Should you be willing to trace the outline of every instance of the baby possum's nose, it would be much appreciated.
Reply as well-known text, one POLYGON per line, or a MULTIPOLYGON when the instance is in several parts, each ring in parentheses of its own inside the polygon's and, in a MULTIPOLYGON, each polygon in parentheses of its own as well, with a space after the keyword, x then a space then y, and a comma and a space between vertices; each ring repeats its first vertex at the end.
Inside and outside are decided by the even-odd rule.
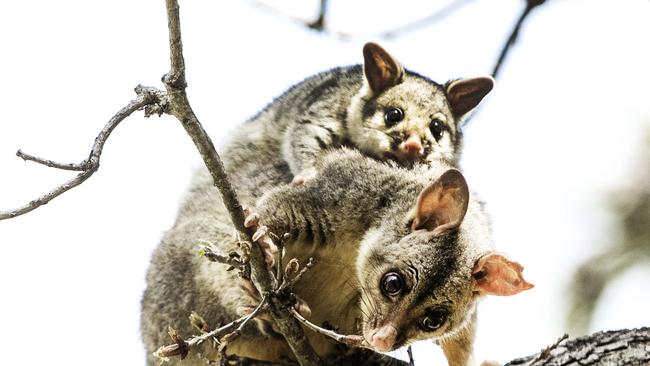
POLYGON ((380 328, 373 334, 369 343, 376 350, 383 352, 391 351, 395 344, 397 333, 397 329, 391 324, 386 324, 380 328))
POLYGON ((419 159, 423 155, 424 151, 422 144, 421 138, 418 134, 412 133, 407 139, 407 140, 400 145, 400 151, 404 156, 410 160, 414 161, 419 159))

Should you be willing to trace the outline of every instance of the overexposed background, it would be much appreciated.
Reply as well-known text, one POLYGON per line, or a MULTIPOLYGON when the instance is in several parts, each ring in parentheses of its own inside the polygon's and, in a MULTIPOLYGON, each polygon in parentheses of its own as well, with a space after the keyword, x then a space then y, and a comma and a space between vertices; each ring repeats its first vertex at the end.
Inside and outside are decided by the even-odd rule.
MULTIPOLYGON (((526 266, 525 275, 536 289, 508 298, 489 298, 481 304, 476 359, 496 359, 503 362, 538 351, 566 331, 567 289, 576 266, 617 239, 616 220, 609 207, 612 194, 648 168, 635 163, 650 124, 650 46, 650 2, 643 0, 555 0, 540 7, 529 17, 492 93, 466 131, 463 165, 470 187, 487 201, 499 249, 526 266)), ((0 343, 3 353, 0 364, 38 365, 47 361, 77 365, 145 364, 139 332, 139 304, 150 254, 165 230, 172 225, 177 208, 194 169, 200 165, 198 154, 179 123, 170 117, 144 119, 139 112, 119 126, 106 144, 99 172, 82 185, 28 215, 0 222, 0 343)), ((169 68, 165 9, 163 1, 109 1, 39 0, 7 3, 0 14, 0 109, 0 211, 24 204, 75 175, 15 158, 16 149, 60 162, 79 162, 87 156, 94 138, 108 119, 135 96, 131 89, 140 83, 161 88, 160 78, 169 68)), ((346 40, 314 32, 265 10, 253 1, 194 1, 180 1, 190 101, 213 140, 219 141, 283 90, 311 74, 335 66, 362 62, 361 47, 368 40, 378 41, 408 68, 442 82, 455 77, 488 74, 524 2, 520 0, 475 0, 448 18, 390 40, 372 35, 418 19, 449 2, 331 0, 328 28, 360 35, 346 40)), ((650 266, 636 266, 610 286, 597 309, 591 331, 650 325, 650 266)), ((271 6, 305 19, 314 18, 318 1, 274 1, 271 6)), ((415 346, 416 365, 445 364, 438 347, 426 343, 415 346)))

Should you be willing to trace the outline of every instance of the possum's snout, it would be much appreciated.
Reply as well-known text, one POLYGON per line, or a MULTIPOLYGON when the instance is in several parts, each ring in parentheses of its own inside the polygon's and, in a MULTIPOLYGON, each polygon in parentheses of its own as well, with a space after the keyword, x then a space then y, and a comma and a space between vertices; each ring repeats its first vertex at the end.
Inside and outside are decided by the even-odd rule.
POLYGON ((410 161, 416 161, 420 159, 424 154, 424 150, 423 146, 422 141, 419 135, 415 134, 411 134, 404 142, 399 145, 399 154, 403 157, 410 161))
POLYGON ((370 334, 371 334, 366 340, 370 345, 371 347, 380 352, 387 352, 393 350, 396 342, 397 334, 397 330, 393 324, 389 323, 377 329, 371 331, 370 334))

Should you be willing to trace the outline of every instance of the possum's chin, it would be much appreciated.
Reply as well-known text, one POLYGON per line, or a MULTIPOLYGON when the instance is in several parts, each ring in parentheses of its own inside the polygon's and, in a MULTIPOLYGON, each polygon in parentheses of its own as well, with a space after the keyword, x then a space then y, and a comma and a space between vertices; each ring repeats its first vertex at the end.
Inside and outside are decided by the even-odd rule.
POLYGON ((385 151, 382 156, 383 160, 391 161, 398 164, 399 166, 404 167, 409 169, 413 167, 418 164, 425 163, 427 159, 421 158, 415 160, 405 157, 394 151, 385 151))

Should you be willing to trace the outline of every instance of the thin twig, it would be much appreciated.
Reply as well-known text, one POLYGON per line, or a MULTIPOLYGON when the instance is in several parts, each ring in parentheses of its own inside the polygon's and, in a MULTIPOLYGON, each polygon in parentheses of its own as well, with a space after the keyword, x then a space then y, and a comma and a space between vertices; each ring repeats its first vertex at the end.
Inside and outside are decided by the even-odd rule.
POLYGON ((328 0, 320 0, 319 9, 319 13, 316 19, 312 22, 307 24, 308 27, 317 31, 323 31, 325 28, 325 18, 327 13, 328 5, 328 0))
POLYGON ((243 328, 249 321, 257 316, 263 309, 267 304, 268 300, 268 296, 264 296, 257 307, 249 314, 247 319, 246 319, 237 327, 236 332, 239 333, 243 330, 243 328))
POLYGON ((459 10, 464 6, 474 1, 475 0, 455 0, 425 17, 408 24, 398 27, 388 31, 384 31, 378 35, 381 37, 392 38, 400 36, 406 33, 412 32, 430 25, 442 20, 459 10))
POLYGON ((88 169, 89 165, 88 161, 86 159, 80 163, 58 163, 51 160, 41 158, 31 155, 27 154, 23 152, 19 149, 16 153, 17 156, 26 161, 31 161, 50 167, 64 170, 75 171, 84 171, 88 169))
POLYGON ((415 363, 412 350, 412 346, 410 344, 407 348, 407 352, 409 359, 409 366, 415 366, 415 363))
POLYGON ((495 65, 492 72, 492 76, 496 78, 500 70, 502 65, 516 41, 521 27, 527 17, 535 7, 543 4, 546 0, 527 0, 526 5, 524 9, 519 17, 512 30, 503 47, 495 65))
POLYGON ((245 218, 242 206, 226 174, 225 169, 212 141, 194 113, 190 105, 185 92, 186 85, 184 60, 182 50, 179 10, 177 0, 166 0, 168 20, 171 57, 171 70, 162 77, 169 96, 170 106, 170 113, 177 118, 193 141, 219 189, 232 221, 236 229, 242 232, 246 232, 243 223, 245 218))
MULTIPOLYGON (((521 27, 527 17, 535 7, 543 4, 547 0, 526 0, 526 5, 510 33, 502 49, 491 74, 493 78, 497 78, 502 66, 516 41, 521 27)), ((467 128, 474 119, 479 113, 483 105, 479 105, 463 122, 464 127, 467 128)))
MULTIPOLYGON (((241 204, 226 173, 224 166, 212 142, 193 111, 186 96, 185 68, 182 49, 179 7, 176 0, 166 0, 169 34, 171 70, 162 77, 169 97, 169 112, 179 120, 194 143, 220 192, 224 203, 228 211, 235 229, 247 235, 249 242, 254 233, 244 226, 245 215, 241 204)), ((301 365, 319 365, 323 363, 316 354, 306 338, 300 325, 282 305, 278 299, 272 297, 269 302, 271 315, 278 329, 283 335, 301 365)), ((260 293, 268 293, 277 287, 277 283, 273 275, 267 267, 259 245, 254 245, 252 250, 250 263, 254 279, 260 293)))
POLYGON ((294 277, 290 279, 286 279, 286 277, 279 287, 277 291, 279 292, 284 290, 285 289, 291 289, 296 283, 300 281, 304 274, 311 269, 314 265, 314 258, 310 257, 307 264, 302 268, 300 270, 294 277))
POLYGON ((395 28, 391 30, 372 33, 355 34, 327 29, 325 23, 328 7, 328 0, 321 0, 319 6, 319 13, 315 21, 310 21, 292 15, 258 0, 250 0, 254 5, 268 13, 279 18, 282 18, 298 25, 307 27, 316 31, 336 37, 346 39, 354 37, 363 39, 380 37, 387 38, 395 38, 402 35, 430 25, 449 16, 474 0, 455 0, 425 17, 404 25, 395 28))
POLYGON ((163 99, 165 98, 163 93, 153 88, 139 86, 135 88, 138 97, 130 102, 113 116, 104 127, 96 138, 89 156, 87 159, 77 164, 63 164, 40 158, 26 154, 19 150, 16 154, 25 160, 30 160, 48 166, 61 169, 81 171, 81 173, 47 193, 18 208, 11 210, 0 212, 0 220, 8 219, 25 214, 39 207, 44 205, 65 192, 81 184, 96 172, 99 168, 100 159, 104 145, 111 133, 123 120, 134 112, 150 105, 159 104, 164 104, 163 99))
POLYGON ((203 256, 207 259, 211 261, 229 265, 238 268, 244 264, 239 257, 231 255, 227 255, 222 253, 215 249, 216 248, 213 244, 209 242, 205 242, 203 246, 199 252, 199 255, 203 256))
MULTIPOLYGON (((197 346, 210 339, 228 334, 235 330, 242 324, 244 324, 258 314, 256 312, 253 317, 253 313, 241 317, 225 325, 208 332, 190 338, 186 340, 180 339, 180 342, 177 341, 179 337, 172 336, 172 338, 177 344, 166 345, 161 347, 154 352, 154 356, 161 358, 165 358, 186 353, 189 348, 197 346)), ((265 302, 260 302, 259 309, 265 302)))
POLYGON ((365 343, 365 339, 361 336, 357 335, 342 335, 330 330, 323 328, 312 323, 299 314, 299 312, 292 308, 289 308, 289 311, 297 320, 308 328, 316 332, 325 336, 333 339, 339 342, 347 345, 351 347, 357 347, 362 345, 365 343))
POLYGON ((569 338, 568 334, 563 334, 562 336, 558 338, 555 342, 541 351, 538 356, 531 361, 530 364, 533 364, 539 361, 546 359, 550 356, 551 351, 556 348, 564 341, 569 338))

